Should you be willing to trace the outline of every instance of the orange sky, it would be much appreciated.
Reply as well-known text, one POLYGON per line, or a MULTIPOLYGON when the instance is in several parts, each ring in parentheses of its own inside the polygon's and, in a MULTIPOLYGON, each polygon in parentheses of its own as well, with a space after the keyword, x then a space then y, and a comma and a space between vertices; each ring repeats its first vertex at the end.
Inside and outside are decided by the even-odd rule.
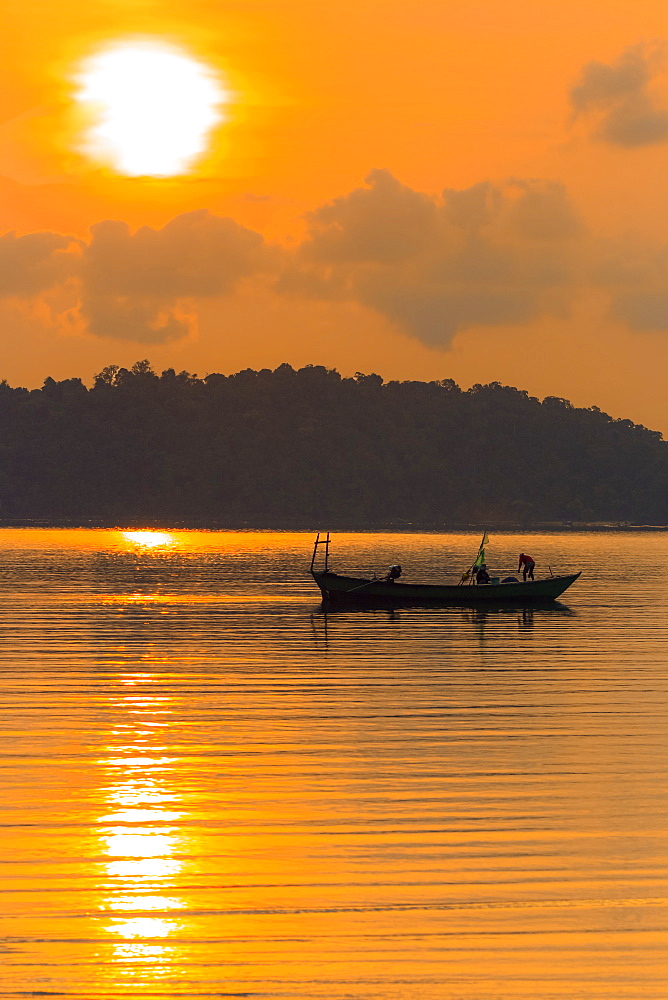
POLYGON ((662 373, 668 359, 668 282, 665 219, 668 208, 668 55, 665 7, 657 2, 476 0, 454 6, 438 0, 339 0, 338 4, 298 0, 99 0, 25 0, 20 5, 3 0, 3 58, 0 64, 0 233, 16 232, 22 239, 0 238, 0 310, 3 334, 0 374, 14 384, 39 385, 45 376, 90 378, 102 366, 148 357, 157 369, 170 366, 200 373, 312 363, 337 367, 342 373, 376 370, 386 378, 454 378, 462 384, 496 380, 602 408, 668 432, 662 373), (231 95, 223 123, 211 134, 208 152, 183 176, 165 178, 124 176, 77 151, 82 115, 75 104, 73 77, 81 61, 108 45, 139 37, 178 46, 219 75, 231 95), (127 223, 128 229, 97 225, 110 220, 127 223))

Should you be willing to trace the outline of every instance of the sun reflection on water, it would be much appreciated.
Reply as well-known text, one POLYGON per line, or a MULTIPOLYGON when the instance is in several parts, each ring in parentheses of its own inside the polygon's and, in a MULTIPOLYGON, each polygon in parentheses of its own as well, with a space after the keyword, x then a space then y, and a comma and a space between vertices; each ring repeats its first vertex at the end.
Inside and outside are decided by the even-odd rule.
MULTIPOLYGON (((129 824, 154 822, 157 823, 175 822, 181 818, 182 812, 164 810, 152 808, 127 808, 100 818, 100 822, 111 823, 125 823, 129 824)), ((144 801, 146 800, 140 799, 136 801, 144 801)), ((136 794, 141 795, 141 791, 136 794)))
POLYGON ((117 897, 114 900, 117 912, 124 910, 162 910, 177 909, 181 907, 182 903, 180 900, 159 895, 135 895, 137 896, 117 897))
POLYGON ((144 530, 142 531, 122 531, 123 538, 135 545, 144 548, 149 549, 172 546, 176 545, 177 541, 174 535, 166 532, 144 530))
POLYGON ((174 847, 174 837, 166 834, 149 831, 138 833, 131 833, 123 830, 102 838, 106 840, 109 857, 131 857, 147 858, 164 857, 170 854, 174 847))
POLYGON ((142 916, 123 921, 114 921, 107 929, 110 933, 114 933, 126 939, 140 938, 149 939, 157 937, 162 938, 172 933, 176 926, 175 922, 159 918, 142 916))
MULTIPOLYGON (((154 963, 165 962, 167 957, 165 948, 161 945, 149 945, 142 942, 133 942, 131 943, 117 944, 114 948, 114 957, 121 963, 150 962, 154 963)), ((167 970, 157 965, 153 965, 151 972, 154 979, 167 970)), ((124 971, 130 972, 130 968, 124 971)))
POLYGON ((182 865, 177 861, 158 858, 143 858, 139 860, 126 860, 111 862, 106 866, 109 876, 125 880, 126 884, 121 887, 124 891, 135 887, 141 890, 143 881, 154 882, 175 876, 181 871, 182 865))
POLYGON ((111 967, 123 972, 128 985, 135 993, 166 973, 174 959, 174 943, 169 942, 182 926, 174 915, 186 905, 174 891, 176 880, 183 868, 183 837, 177 825, 184 815, 176 806, 177 796, 171 785, 173 758, 164 756, 165 747, 150 744, 155 735, 148 720, 154 710, 162 715, 170 714, 164 695, 150 696, 151 676, 142 675, 142 710, 147 716, 146 726, 132 722, 132 742, 127 741, 125 717, 136 714, 136 698, 128 692, 116 704, 116 725, 110 737, 110 755, 100 762, 109 779, 102 791, 106 807, 98 819, 98 835, 106 878, 98 908, 104 920, 104 930, 112 946, 111 967))

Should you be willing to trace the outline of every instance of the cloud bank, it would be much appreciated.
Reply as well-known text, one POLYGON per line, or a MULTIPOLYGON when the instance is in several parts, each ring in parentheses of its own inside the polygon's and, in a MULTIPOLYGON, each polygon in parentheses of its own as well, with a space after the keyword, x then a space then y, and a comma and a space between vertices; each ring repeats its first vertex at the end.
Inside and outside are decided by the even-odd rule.
POLYGON ((570 94, 572 107, 577 116, 586 116, 592 124, 594 137, 612 144, 628 148, 640 147, 668 141, 668 108, 652 90, 652 84, 665 66, 665 46, 656 42, 653 46, 639 45, 627 48, 613 64, 591 62, 584 67, 579 81, 570 94))
POLYGON ((504 184, 480 183, 463 190, 445 189, 435 196, 404 185, 386 170, 371 172, 366 184, 316 209, 307 216, 307 234, 298 246, 287 248, 268 244, 259 233, 203 210, 179 215, 161 229, 144 227, 133 233, 125 223, 107 220, 94 226, 87 241, 53 233, 0 236, 0 297, 35 301, 46 294, 84 332, 94 337, 150 344, 176 341, 194 334, 200 302, 236 294, 250 282, 284 297, 359 304, 384 316, 400 331, 432 347, 447 348, 455 334, 476 326, 492 327, 526 323, 546 315, 567 316, 581 289, 592 288, 607 293, 611 316, 635 330, 668 330, 668 248, 659 246, 598 244, 587 232, 562 185, 545 180, 512 179, 504 184))
POLYGON ((54 286, 63 283, 74 273, 77 251, 81 244, 72 238, 49 232, 42 232, 19 236, 11 232, 0 237, 0 296, 25 298, 33 296, 54 286))
POLYGON ((279 284, 282 291, 326 298, 347 298, 381 312, 405 331, 432 346, 447 344, 457 332, 473 326, 525 322, 540 314, 567 311, 581 226, 562 186, 544 181, 511 181, 502 188, 484 182, 462 191, 447 189, 435 198, 404 186, 387 171, 376 171, 369 175, 366 188, 357 189, 310 214, 309 233, 279 284))
POLYGON ((196 299, 230 294, 245 277, 276 271, 277 251, 266 244, 261 236, 229 219, 218 217, 204 210, 178 216, 159 231, 145 226, 133 234, 125 223, 108 220, 93 226, 88 242, 55 233, 36 233, 18 237, 13 232, 0 237, 0 297, 30 299, 67 283, 74 283, 77 304, 75 310, 88 333, 98 337, 155 344, 180 339, 191 333, 196 323, 196 299))

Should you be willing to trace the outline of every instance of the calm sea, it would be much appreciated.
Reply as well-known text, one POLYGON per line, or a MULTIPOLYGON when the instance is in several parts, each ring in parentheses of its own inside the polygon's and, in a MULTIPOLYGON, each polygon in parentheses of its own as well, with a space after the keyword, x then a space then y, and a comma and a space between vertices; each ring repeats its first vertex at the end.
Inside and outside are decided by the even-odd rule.
MULTIPOLYGON (((323 610, 307 571, 313 536, 295 533, 3 529, 0 533, 0 656, 2 712, 0 739, 0 996, 321 998, 327 1000, 665 1000, 668 994, 668 533, 492 534, 487 560, 493 575, 515 569, 521 548, 536 558, 539 573, 583 570, 582 578, 550 609, 323 610)), ((478 534, 346 534, 334 536, 333 568, 368 573, 401 561, 407 581, 456 581, 477 550, 478 534)))

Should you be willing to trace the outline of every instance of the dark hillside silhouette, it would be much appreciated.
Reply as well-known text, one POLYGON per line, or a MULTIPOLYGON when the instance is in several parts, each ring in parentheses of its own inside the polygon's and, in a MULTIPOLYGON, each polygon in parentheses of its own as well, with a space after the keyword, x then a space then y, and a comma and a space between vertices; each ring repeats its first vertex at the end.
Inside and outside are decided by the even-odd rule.
POLYGON ((399 523, 481 523, 607 520, 662 524, 668 522, 668 445, 659 434, 626 420, 616 420, 596 408, 576 408, 563 398, 547 397, 542 402, 517 389, 493 383, 462 391, 452 380, 384 383, 380 375, 359 373, 351 379, 320 366, 242 371, 229 376, 214 373, 203 378, 170 369, 158 376, 144 360, 127 369, 110 366, 98 374, 91 389, 75 378, 57 382, 48 377, 41 389, 30 391, 0 383, 0 515, 12 518, 206 521, 266 525, 399 523))

